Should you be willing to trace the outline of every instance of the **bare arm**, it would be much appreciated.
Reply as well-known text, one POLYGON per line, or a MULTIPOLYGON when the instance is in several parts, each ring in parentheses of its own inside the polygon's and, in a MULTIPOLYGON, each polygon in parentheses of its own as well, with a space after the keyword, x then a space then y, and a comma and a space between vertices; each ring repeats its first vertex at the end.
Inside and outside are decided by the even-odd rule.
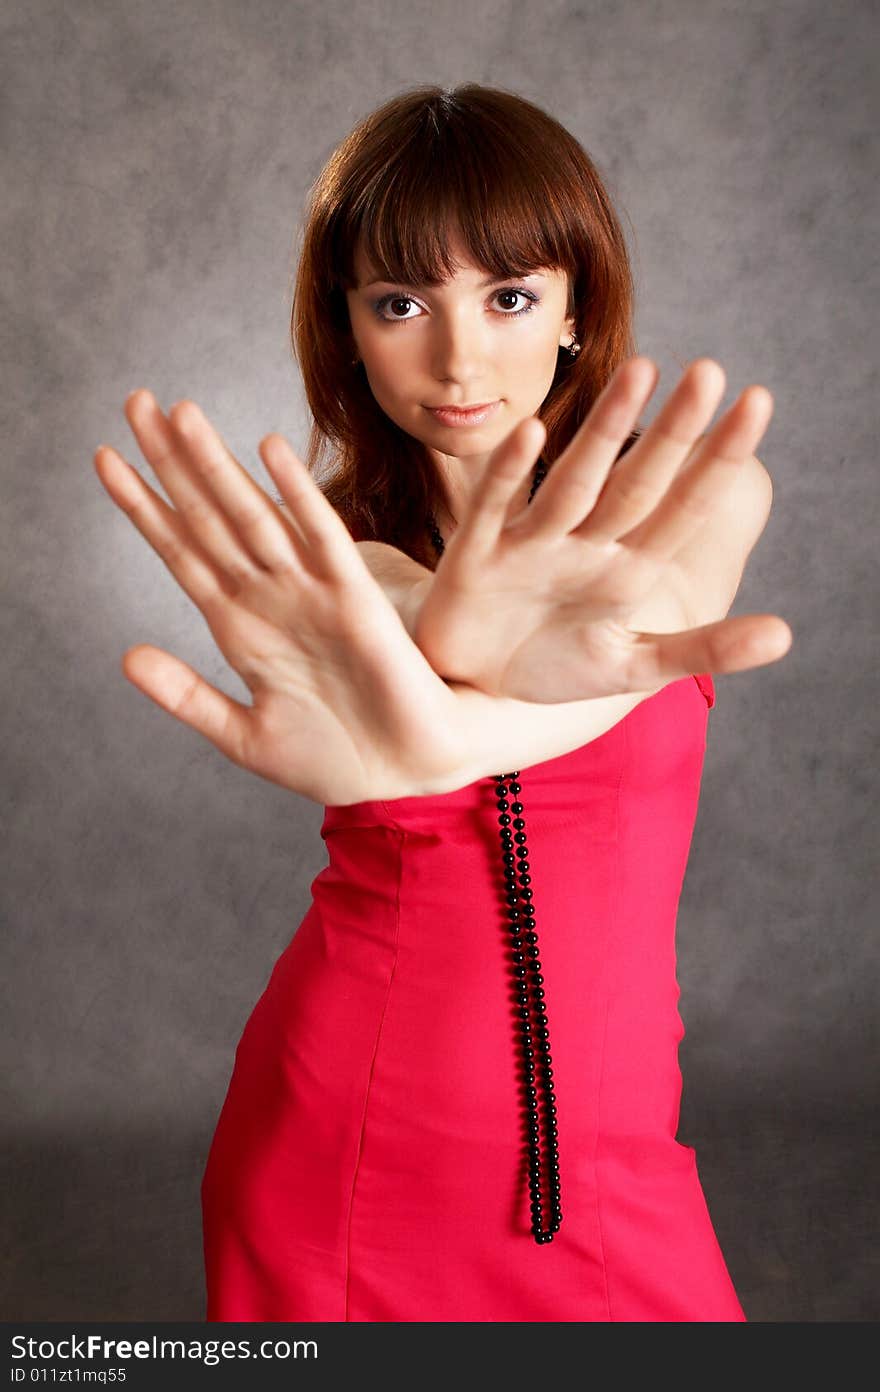
MULTIPOLYGON (((515 768, 526 768, 569 752, 605 734, 642 701, 663 688, 665 681, 646 691, 551 704, 521 701, 487 694, 467 684, 454 681, 447 684, 455 692, 468 724, 483 732, 481 740, 465 740, 465 746, 472 746, 473 763, 447 791, 452 791, 478 779, 515 768), (491 710, 491 722, 485 719, 491 710)), ((398 612, 408 634, 412 636, 422 593, 434 573, 393 546, 377 541, 361 541, 356 543, 364 562, 398 612)), ((645 631, 673 631, 683 625, 682 604, 673 596, 653 597, 650 613, 646 607, 638 625, 645 631)), ((290 518, 289 509, 280 508, 290 518)))
MULTIPOLYGON (((456 772, 453 783, 434 791, 451 792, 481 778, 516 769, 525 769, 570 752, 602 736, 644 700, 663 689, 665 681, 645 691, 556 703, 530 702, 486 693, 468 684, 453 680, 446 683, 456 696, 466 733, 461 745, 468 755, 468 764, 456 772)), ((425 586, 430 584, 434 573, 391 545, 373 540, 355 543, 366 565, 397 611, 411 638, 425 586)), ((650 602, 642 608, 634 625, 647 632, 675 631, 684 625, 683 597, 655 590, 650 602)))
POLYGON ((580 748, 606 733, 640 703, 660 690, 624 694, 563 703, 530 703, 487 694, 467 685, 452 682, 448 685, 457 695, 465 725, 472 724, 475 732, 483 731, 479 746, 475 738, 464 743, 472 745, 473 761, 460 774, 453 788, 463 787, 481 778, 518 769, 525 769, 580 748))
MULTIPOLYGON (((355 543, 367 567, 396 609, 410 637, 414 637, 414 627, 424 588, 429 584, 433 572, 418 563, 396 547, 382 542, 370 540, 355 543)), ((279 511, 293 523, 294 519, 290 509, 282 503, 278 503, 279 511)))
POLYGON ((356 544, 368 568, 397 610, 409 636, 414 638, 415 622, 425 589, 430 583, 433 572, 420 564, 395 547, 379 541, 361 541, 356 544))
MULTIPOLYGON (((467 737, 461 741, 466 761, 453 780, 433 791, 452 791, 480 778, 517 768, 526 768, 577 749, 606 733, 644 700, 662 690, 669 681, 660 679, 646 690, 565 702, 529 702, 486 693, 467 683, 447 679, 447 686, 455 694, 467 737)), ((729 494, 726 506, 699 532, 685 554, 688 564, 670 569, 668 583, 656 586, 629 621, 631 627, 644 633, 673 633, 698 625, 708 628, 724 619, 733 604, 749 553, 768 519, 772 492, 768 473, 755 457, 729 494)), ((381 542, 365 541, 356 543, 365 564, 396 609, 411 638, 425 588, 434 574, 394 547, 381 542)), ((722 671, 728 663, 712 661, 698 670, 722 671)), ((753 648, 748 665, 770 660, 753 648)), ((744 639, 750 618, 742 618, 744 639)))
MULTIPOLYGON (((647 691, 552 704, 528 702, 487 694, 463 682, 447 683, 455 693, 467 725, 476 733, 462 742, 471 751, 472 761, 443 792, 463 787, 477 779, 516 768, 526 768, 574 750, 604 734, 646 698, 661 690, 665 682, 647 691)), ((396 609, 411 638, 423 588, 433 573, 398 549, 383 542, 363 541, 355 543, 366 565, 396 609)), ((663 601, 653 599, 653 614, 645 613, 640 626, 649 631, 652 618, 660 622, 659 631, 681 627, 682 607, 671 595, 663 601)), ((282 513, 291 518, 290 510, 280 505, 282 513)))
MULTIPOLYGON (((684 626, 710 626, 726 618, 736 598, 747 561, 767 523, 773 500, 772 477, 756 456, 738 474, 722 508, 718 509, 681 553, 673 577, 676 590, 655 591, 651 604, 645 604, 631 622, 634 627, 648 633, 674 631, 684 626)), ((462 701, 470 719, 479 722, 482 701, 494 702, 494 718, 483 723, 492 733, 492 744, 483 741, 481 757, 474 762, 471 779, 553 758, 600 737, 646 698, 663 688, 665 681, 651 690, 559 704, 537 704, 490 696, 470 686, 449 682, 462 701), (497 762, 510 748, 527 747, 530 756, 519 763, 497 762)), ((410 583, 417 583, 420 577, 414 573, 410 583)), ((406 570, 400 566, 398 584, 406 570)))
MULTIPOLYGON (((253 693, 250 706, 226 695, 173 655, 145 643, 125 653, 125 675, 158 705, 202 734, 237 765, 316 801, 334 805, 451 791, 484 776, 530 766, 579 747, 604 733, 645 697, 687 672, 738 670, 761 663, 761 633, 726 630, 718 643, 713 625, 679 635, 682 613, 675 570, 651 590, 652 611, 639 610, 640 630, 609 626, 610 649, 622 637, 637 660, 612 678, 622 683, 588 699, 558 701, 552 694, 538 702, 476 689, 466 674, 444 680, 408 632, 397 607, 370 571, 368 548, 357 552, 347 529, 281 435, 265 437, 260 452, 297 521, 294 528, 231 454, 195 402, 179 401, 165 417, 151 393, 137 390, 126 399, 126 414, 138 443, 169 496, 169 504, 110 446, 100 446, 94 464, 111 498, 127 514, 203 614, 219 650, 253 693), (655 658, 660 647, 671 651, 667 663, 655 658)), ((427 589, 416 616, 420 625, 438 577, 378 548, 386 566, 396 566, 393 592, 404 609, 424 580, 427 589)), ((546 647, 540 679, 552 678, 567 649, 563 643, 546 647)), ((493 603, 486 610, 485 637, 492 636, 493 603)))
MULTIPOLYGON (((665 681, 647 691, 552 704, 528 702, 487 694, 463 682, 448 682, 473 728, 484 732, 480 741, 465 740, 465 745, 472 745, 474 757, 471 767, 459 777, 455 787, 514 768, 526 768, 572 751, 603 735, 645 699, 663 688, 665 681), (491 722, 485 719, 491 710, 491 722)), ((395 607, 411 638, 424 587, 433 573, 393 546, 377 541, 356 542, 364 561, 395 607)), ((656 631, 674 630, 682 625, 682 606, 670 595, 663 601, 654 598, 650 615, 646 609, 639 626, 649 632, 654 619, 660 624, 656 631)))

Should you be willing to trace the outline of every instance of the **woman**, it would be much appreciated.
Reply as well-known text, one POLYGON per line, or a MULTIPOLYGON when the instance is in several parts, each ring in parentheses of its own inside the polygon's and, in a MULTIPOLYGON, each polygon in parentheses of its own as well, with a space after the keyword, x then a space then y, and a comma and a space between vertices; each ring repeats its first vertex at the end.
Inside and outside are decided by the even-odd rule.
POLYGON ((744 1320, 703 1200, 693 1151, 675 1141, 680 1090, 674 922, 699 793, 712 675, 777 661, 792 638, 774 615, 725 618, 771 502, 766 472, 753 453, 773 410, 769 392, 751 386, 704 436, 726 384, 717 363, 695 361, 645 432, 635 425, 658 380, 652 362, 632 355, 630 276, 622 234, 596 170, 574 138, 542 110, 508 93, 473 85, 409 91, 370 115, 334 153, 312 192, 296 289, 293 333, 314 423, 306 467, 278 434, 260 444, 283 507, 276 510, 191 401, 163 413, 149 391, 132 393, 125 413, 173 508, 105 446, 95 456, 102 481, 204 613, 221 650, 254 693, 251 708, 229 699, 172 656, 144 646, 125 654, 126 676, 242 766, 322 803, 329 863, 313 881, 311 906, 279 960, 242 1036, 202 1182, 208 1320, 427 1321, 744 1320), (329 442, 337 458, 323 494, 310 477, 329 442))

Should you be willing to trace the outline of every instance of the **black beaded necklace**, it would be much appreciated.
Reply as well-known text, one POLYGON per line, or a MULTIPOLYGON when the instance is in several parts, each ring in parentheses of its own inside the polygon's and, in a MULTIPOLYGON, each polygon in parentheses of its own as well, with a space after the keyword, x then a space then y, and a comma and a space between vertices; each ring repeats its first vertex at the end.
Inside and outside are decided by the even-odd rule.
MULTIPOLYGON (((522 790, 519 770, 492 776, 495 789, 511 939, 513 973, 517 980, 518 1013, 528 1115, 529 1186, 532 1235, 537 1244, 550 1243, 562 1220, 558 1148, 557 1113, 544 986, 539 955, 523 805, 518 796, 522 790), (543 1227, 541 1132, 538 1098, 539 1082, 544 1092, 544 1129, 546 1136, 550 1222, 543 1227), (514 860, 519 859, 519 869, 514 871, 514 860), (517 800, 509 803, 508 792, 517 800)), ((426 523, 439 558, 446 546, 432 513, 426 523)), ((529 496, 529 504, 548 471, 545 464, 539 459, 529 496)))

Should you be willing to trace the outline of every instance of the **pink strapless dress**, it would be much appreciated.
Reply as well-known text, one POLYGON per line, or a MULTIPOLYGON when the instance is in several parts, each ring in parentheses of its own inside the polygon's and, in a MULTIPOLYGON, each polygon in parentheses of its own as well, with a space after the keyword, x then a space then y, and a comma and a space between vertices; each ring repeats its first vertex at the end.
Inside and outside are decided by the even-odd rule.
POLYGON ((676 1141, 681 1087, 674 924, 696 815, 713 687, 709 674, 672 682, 587 746, 522 771, 522 791, 556 1090, 562 1222, 552 1241, 539 1246, 531 1235, 519 1040, 511 991, 508 932, 494 781, 489 777, 449 794, 327 808, 321 830, 330 860, 313 881, 311 907, 277 961, 242 1034, 201 1184, 208 1321, 532 1322, 537 1321, 745 1321, 710 1220, 691 1148, 676 1141))

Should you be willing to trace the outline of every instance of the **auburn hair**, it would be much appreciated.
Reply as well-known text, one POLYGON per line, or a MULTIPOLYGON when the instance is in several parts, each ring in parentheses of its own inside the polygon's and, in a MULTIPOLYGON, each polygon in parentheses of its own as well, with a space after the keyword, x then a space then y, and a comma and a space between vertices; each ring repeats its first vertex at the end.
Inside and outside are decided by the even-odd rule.
MULTIPOLYGON (((581 352, 574 358, 561 346, 551 387, 538 412, 547 432, 541 457, 549 467, 567 445, 618 365, 633 353, 633 280, 623 233, 596 166, 573 135, 543 109, 507 90, 468 83, 448 89, 428 84, 404 91, 364 118, 334 150, 310 189, 293 295, 291 338, 312 419, 305 463, 356 540, 385 540, 432 570, 438 564, 425 526, 428 512, 439 512, 443 486, 426 447, 398 427, 374 400, 362 363, 357 363, 345 292, 357 285, 353 262, 358 243, 385 278, 407 284, 440 284, 455 272, 449 248, 449 232, 459 233, 474 263, 502 279, 542 267, 568 271, 569 292, 566 317, 573 316, 581 352), (334 467, 319 478, 329 458, 334 467)), ((640 434, 636 429, 623 446, 622 455, 640 434)))

